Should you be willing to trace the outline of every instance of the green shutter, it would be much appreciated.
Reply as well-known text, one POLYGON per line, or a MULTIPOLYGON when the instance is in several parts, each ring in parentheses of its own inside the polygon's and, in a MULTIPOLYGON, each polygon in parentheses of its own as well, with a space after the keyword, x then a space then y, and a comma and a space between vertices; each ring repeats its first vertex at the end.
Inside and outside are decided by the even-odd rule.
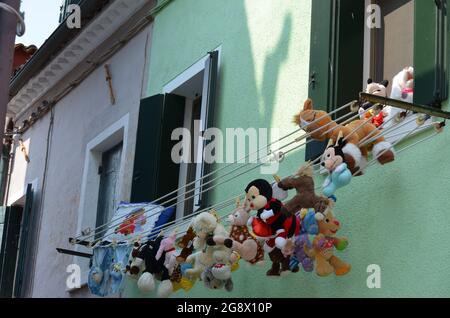
POLYGON ((330 95, 330 85, 331 81, 330 74, 330 63, 332 49, 333 9, 333 1, 324 0, 312 1, 311 35, 310 52, 309 97, 313 99, 316 108, 322 110, 329 111, 330 95))
MULTIPOLYGON (((313 99, 315 108, 330 112, 342 105, 358 98, 363 80, 364 37, 365 17, 365 0, 314 0, 312 4, 311 34, 310 53, 309 97, 313 99)), ((306 147, 305 160, 313 160, 322 154, 327 143, 312 141, 306 147)), ((335 115, 342 116, 343 112, 335 115)))
POLYGON ((130 202, 142 202, 151 201, 156 198, 156 190, 158 150, 160 146, 161 125, 164 99, 164 95, 160 94, 143 99, 140 104, 136 141, 133 176, 130 202))
POLYGON ((447 0, 415 0, 414 54, 415 81, 414 94, 414 102, 420 104, 438 106, 442 100, 447 98, 448 85, 447 74, 447 62, 448 64, 447 51, 448 27, 446 14, 447 0))
MULTIPOLYGON (((213 51, 209 53, 209 58, 206 62, 205 66, 204 85, 204 90, 202 96, 202 98, 206 104, 206 118, 205 122, 206 126, 202 128, 205 130, 214 126, 215 118, 216 99, 218 74, 218 65, 219 51, 213 51)), ((211 191, 207 191, 199 194, 197 202, 194 204, 201 209, 206 208, 209 204, 208 197, 211 191)), ((202 169, 202 176, 209 174, 213 168, 213 164, 208 164, 203 161, 201 169, 202 169)), ((213 185, 210 183, 205 186, 202 184, 208 180, 202 178, 200 191, 210 188, 213 185)), ((205 140, 204 147, 208 144, 205 140)))
POLYGON ((17 253, 19 245, 20 225, 21 221, 22 209, 19 207, 12 206, 14 207, 7 207, 5 212, 4 227, 0 257, 0 298, 11 298, 13 295, 14 278, 17 261, 17 253))
POLYGON ((25 265, 30 263, 26 260, 29 253, 30 227, 32 223, 32 218, 33 192, 32 185, 28 183, 27 188, 25 201, 25 205, 23 209, 21 229, 20 233, 20 237, 19 254, 17 264, 16 274, 14 286, 14 297, 23 297, 24 289, 24 279, 26 274, 25 265))
POLYGON ((165 95, 159 94, 142 100, 140 107, 137 132, 132 186, 131 195, 131 202, 150 202, 178 188, 178 183, 179 165, 173 162, 171 158, 171 150, 177 141, 171 141, 171 134, 174 129, 183 126, 185 99, 182 97, 170 94, 165 95))

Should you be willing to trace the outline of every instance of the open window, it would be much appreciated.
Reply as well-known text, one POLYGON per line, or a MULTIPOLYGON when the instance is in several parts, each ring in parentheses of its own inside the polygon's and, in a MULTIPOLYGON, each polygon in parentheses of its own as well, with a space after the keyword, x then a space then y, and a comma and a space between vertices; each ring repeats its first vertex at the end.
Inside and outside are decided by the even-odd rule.
POLYGON ((178 76, 164 87, 163 93, 141 100, 137 136, 131 199, 132 202, 151 202, 169 193, 173 193, 156 203, 168 206, 176 205, 176 217, 179 218, 190 214, 206 206, 208 201, 206 193, 202 193, 203 182, 199 179, 211 170, 203 159, 203 152, 206 142, 203 137, 203 132, 209 127, 213 127, 217 83, 219 51, 213 51, 178 76), (190 152, 188 162, 174 162, 172 155, 172 148, 181 141, 172 139, 172 132, 179 128, 183 128, 190 133, 180 138, 189 138, 190 149, 182 149, 190 152), (189 187, 184 186, 191 183, 189 187))
MULTIPOLYGON (((330 1, 312 1, 311 51, 309 96, 315 101, 316 107, 329 111, 358 98, 358 93, 364 90, 368 78, 372 78, 376 83, 386 79, 392 82, 393 77, 408 66, 414 67, 414 103, 437 107, 447 98, 448 82, 447 69, 448 65, 447 46, 448 41, 447 0, 330 0, 330 1), (370 19, 380 19, 375 21, 370 19)), ((323 151, 325 143, 312 142, 307 147, 306 159, 316 159, 323 151)), ((391 143, 405 135, 397 132, 395 136, 386 136, 391 143)), ((411 127, 405 126, 404 130, 409 131, 411 127)), ((341 117, 343 113, 338 113, 335 117, 341 117)), ((389 97, 391 85, 388 89, 389 97)))

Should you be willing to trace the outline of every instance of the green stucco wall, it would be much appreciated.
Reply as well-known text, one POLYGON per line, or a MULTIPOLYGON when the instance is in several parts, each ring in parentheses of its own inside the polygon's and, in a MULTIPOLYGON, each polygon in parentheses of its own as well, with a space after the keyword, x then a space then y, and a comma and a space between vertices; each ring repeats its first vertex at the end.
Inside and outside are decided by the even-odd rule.
MULTIPOLYGON (((261 267, 251 267, 241 262, 241 268, 233 274, 234 292, 208 290, 199 282, 189 293, 177 292, 173 297, 446 297, 450 296, 450 250, 448 242, 450 238, 450 170, 446 159, 450 154, 450 133, 445 132, 435 138, 401 154, 395 163, 382 167, 374 166, 362 177, 354 178, 351 184, 337 193, 338 197, 335 213, 343 225, 340 234, 349 238, 350 244, 346 251, 336 253, 353 265, 352 271, 346 276, 321 278, 313 274, 301 272, 278 278, 268 278, 265 274, 270 262, 261 267), (366 286, 367 268, 371 263, 381 266, 381 289, 370 289, 366 286)), ((291 117, 298 109, 307 95, 311 0, 228 0, 174 0, 156 18, 153 37, 148 95, 161 93, 163 86, 211 50, 221 45, 221 68, 216 127, 279 127, 281 135, 292 131, 291 117)), ((234 195, 258 174, 252 173, 220 186, 214 194, 214 202, 220 201, 234 195)), ((278 174, 284 176, 294 172, 303 161, 304 153, 303 148, 285 159, 278 174)), ((134 283, 129 283, 125 293, 125 297, 144 297, 137 290, 134 283)), ((410 141, 421 139, 423 135, 410 141)), ((219 212, 227 213, 230 209, 219 212)))

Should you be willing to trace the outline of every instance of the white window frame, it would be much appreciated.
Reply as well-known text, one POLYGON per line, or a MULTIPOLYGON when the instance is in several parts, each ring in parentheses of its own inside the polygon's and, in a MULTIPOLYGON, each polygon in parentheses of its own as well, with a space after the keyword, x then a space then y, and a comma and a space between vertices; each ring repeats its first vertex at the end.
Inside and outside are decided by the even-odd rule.
MULTIPOLYGON (((129 112, 127 114, 100 133, 86 144, 85 157, 81 187, 80 200, 78 212, 77 234, 87 228, 94 230, 97 216, 98 192, 100 181, 100 177, 98 173, 98 169, 101 164, 102 157, 102 153, 110 149, 121 142, 123 143, 118 183, 118 193, 124 193, 123 188, 125 185, 124 181, 125 173, 126 155, 129 142, 128 134, 129 128, 129 112)), ((89 269, 89 263, 87 259, 74 256, 73 263, 81 266, 81 281, 82 285, 86 285, 89 269)), ((76 244, 76 251, 92 252, 92 250, 76 244)))
MULTIPOLYGON (((207 60, 211 57, 207 54, 196 62, 169 82, 163 87, 163 94, 173 93, 177 89, 200 73, 205 70, 207 60)), ((203 165, 203 150, 204 144, 202 135, 199 134, 198 144, 196 158, 196 169, 194 199, 194 203, 193 212, 195 212, 200 208, 197 204, 200 194, 200 188, 201 183, 200 179, 203 173, 202 169, 203 165)), ((179 189, 177 195, 182 200, 177 200, 176 213, 176 219, 182 218, 184 215, 184 193, 186 192, 184 187, 187 182, 187 173, 188 169, 186 163, 181 163, 180 168, 178 187, 179 189)), ((202 99, 200 120, 199 131, 203 131, 206 124, 207 104, 207 99, 203 97, 207 92, 208 88, 206 84, 208 79, 208 74, 204 74, 202 92, 202 99)), ((192 117, 192 112, 185 112, 184 121, 184 127, 189 127, 192 117)), ((221 53, 222 47, 220 46, 212 51, 219 51, 218 58, 218 71, 220 75, 221 59, 221 53)), ((186 97, 185 109, 193 108, 193 98, 186 97)), ((188 196, 193 196, 190 192, 188 196)), ((192 144, 190 148, 194 148, 192 144)))

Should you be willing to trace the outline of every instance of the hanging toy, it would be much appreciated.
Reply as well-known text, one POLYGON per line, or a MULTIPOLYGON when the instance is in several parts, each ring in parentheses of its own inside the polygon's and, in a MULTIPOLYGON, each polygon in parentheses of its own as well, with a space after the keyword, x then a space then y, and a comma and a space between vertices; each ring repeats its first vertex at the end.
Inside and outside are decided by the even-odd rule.
POLYGON ((157 292, 159 297, 166 297, 172 290, 172 286, 170 281, 169 270, 164 264, 166 260, 165 255, 166 251, 164 250, 160 253, 158 254, 161 244, 163 238, 159 236, 155 239, 147 242, 140 247, 138 256, 135 259, 131 265, 130 272, 134 274, 139 272, 142 267, 144 268, 143 272, 140 277, 137 283, 139 290, 144 293, 153 291, 155 288, 154 276, 158 276, 160 278, 161 282, 157 292), (157 253, 159 256, 157 259, 157 253))
POLYGON ((279 187, 286 190, 296 189, 296 195, 288 201, 284 202, 281 212, 286 215, 294 215, 303 209, 313 208, 318 212, 323 212, 329 206, 329 199, 325 197, 316 195, 315 192, 315 185, 313 177, 313 169, 311 164, 307 163, 299 169, 295 175, 284 178, 278 184, 279 187))
POLYGON ((317 222, 318 233, 313 240, 311 248, 306 245, 304 247, 305 254, 315 261, 316 274, 319 276, 327 276, 334 272, 338 277, 346 274, 351 270, 351 265, 343 261, 334 255, 334 249, 341 251, 347 247, 349 241, 345 238, 339 238, 335 236, 336 232, 340 229, 340 224, 338 220, 336 220, 331 209, 327 209, 323 214, 319 212, 314 215, 317 222))
POLYGON ((220 249, 214 251, 212 255, 213 265, 205 268, 201 275, 201 278, 207 288, 214 289, 219 289, 224 288, 228 291, 232 291, 233 285, 231 274, 233 265, 238 261, 239 256, 237 256, 235 252, 231 252, 228 250, 220 249))
POLYGON ((302 111, 294 117, 294 122, 299 125, 304 130, 309 133, 311 138, 318 141, 323 141, 331 139, 336 140, 341 131, 343 136, 347 140, 347 144, 343 149, 346 161, 351 172, 361 174, 367 161, 368 152, 371 148, 373 156, 377 158, 378 162, 383 165, 395 160, 395 154, 392 149, 392 144, 388 142, 380 135, 380 131, 371 123, 367 123, 363 120, 356 120, 344 126, 334 122, 330 116, 324 111, 314 110, 312 99, 306 100, 302 111), (358 147, 359 142, 364 138, 369 136, 374 139, 369 144, 358 147))
POLYGON ((264 252, 262 244, 255 239, 249 232, 247 224, 250 217, 249 213, 250 211, 240 204, 240 200, 237 198, 236 204, 236 208, 234 212, 228 216, 228 220, 231 224, 230 232, 229 237, 235 241, 243 244, 247 240, 254 240, 257 245, 256 255, 253 259, 249 260, 249 264, 255 264, 264 261, 264 252))
POLYGON ((193 241, 193 245, 196 252, 188 256, 185 262, 192 265, 192 267, 185 270, 185 275, 192 280, 198 279, 205 268, 213 265, 212 255, 215 250, 227 248, 224 246, 208 246, 206 241, 210 238, 216 236, 227 237, 228 233, 223 226, 218 221, 216 217, 210 213, 206 212, 202 212, 193 218, 191 225, 196 235, 193 241))
POLYGON ((294 215, 286 215, 280 212, 283 206, 279 200, 273 197, 273 189, 270 183, 262 179, 252 181, 248 184, 245 190, 246 194, 246 206, 253 210, 257 211, 256 216, 249 219, 249 223, 251 223, 254 234, 259 237, 265 240, 264 248, 267 252, 272 262, 272 267, 266 274, 269 276, 279 276, 282 272, 290 271, 289 262, 289 257, 285 257, 281 251, 284 247, 288 239, 298 234, 300 230, 300 220, 294 215))
POLYGON ((124 284, 124 280, 126 269, 125 265, 130 255, 130 250, 127 244, 117 244, 119 245, 114 245, 110 248, 113 255, 112 262, 110 268, 110 293, 115 294, 119 292, 123 289, 124 284))
POLYGON ((311 248, 312 246, 309 237, 311 235, 318 235, 318 226, 317 221, 315 217, 315 212, 313 208, 308 210, 302 210, 301 217, 301 233, 296 238, 295 260, 297 260, 298 264, 301 264, 304 271, 307 272, 312 272, 314 269, 314 260, 308 256, 305 252, 305 248, 311 248))
MULTIPOLYGON (((372 117, 371 121, 373 125, 378 128, 384 123, 384 118, 387 117, 387 112, 384 110, 382 105, 375 105, 369 102, 364 102, 359 110, 360 119, 366 120, 372 117), (364 112, 370 108, 373 108, 366 112, 364 112)), ((386 98, 387 96, 387 88, 389 84, 389 80, 385 80, 380 83, 374 83, 372 79, 368 79, 368 84, 366 88, 366 93, 386 98)))
POLYGON ((195 282, 183 276, 187 268, 192 268, 192 264, 186 264, 184 263, 189 255, 191 255, 193 251, 193 241, 196 235, 191 225, 185 234, 177 244, 177 246, 182 249, 176 257, 176 264, 170 276, 174 292, 181 289, 185 291, 189 291, 193 286, 195 282))
POLYGON ((206 242, 209 237, 216 235, 226 236, 228 233, 222 225, 218 221, 215 215, 207 212, 202 212, 193 218, 191 226, 196 235, 193 241, 193 246, 195 250, 205 249, 206 245, 206 242))
POLYGON ((329 175, 326 178, 322 186, 322 190, 323 194, 327 197, 333 196, 336 190, 345 186, 349 184, 352 178, 352 174, 348 168, 345 160, 345 156, 343 152, 343 149, 347 143, 342 137, 342 134, 340 134, 335 145, 332 139, 330 139, 329 143, 324 153, 321 158, 321 164, 327 171, 329 175))
POLYGON ((109 268, 107 267, 109 255, 110 252, 108 248, 102 246, 94 247, 93 259, 93 263, 90 269, 88 276, 88 285, 89 289, 92 294, 97 295, 103 297, 107 295, 106 283, 109 278, 109 268))
POLYGON ((201 273, 201 278, 204 283, 205 287, 209 289, 220 289, 224 288, 226 291, 231 292, 233 289, 233 283, 231 277, 229 279, 223 280, 216 278, 213 273, 213 269, 212 267, 208 267, 201 273))
POLYGON ((178 243, 177 246, 182 249, 181 250, 181 251, 177 257, 177 261, 180 263, 184 262, 188 256, 192 254, 194 248, 193 245, 193 241, 196 236, 196 235, 192 227, 193 226, 190 226, 185 234, 178 243))

